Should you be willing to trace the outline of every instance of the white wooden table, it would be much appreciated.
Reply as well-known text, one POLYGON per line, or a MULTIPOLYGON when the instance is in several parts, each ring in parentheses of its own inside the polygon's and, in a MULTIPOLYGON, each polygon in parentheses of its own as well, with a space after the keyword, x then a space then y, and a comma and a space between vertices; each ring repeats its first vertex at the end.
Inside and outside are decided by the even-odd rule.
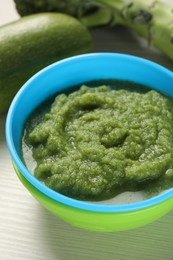
MULTIPOLYGON (((105 233, 90 232, 73 227, 57 218, 52 215, 39 204, 21 184, 13 170, 9 154, 6 147, 4 130, 6 115, 0 115, 0 260, 37 260, 41 259, 46 260, 128 260, 173 260, 173 211, 157 221, 151 224, 141 228, 127 232, 105 233)), ((152 48, 148 49, 146 42, 138 38, 128 30, 120 27, 107 29, 96 29, 92 30, 93 37, 95 44, 95 51, 110 51, 128 53, 148 58, 161 64, 173 70, 173 62, 169 61, 166 57, 152 48)), ((13 0, 0 0, 0 24, 4 24, 13 20, 19 19, 14 7, 13 0)), ((169 3, 173 0, 167 0, 169 3)))

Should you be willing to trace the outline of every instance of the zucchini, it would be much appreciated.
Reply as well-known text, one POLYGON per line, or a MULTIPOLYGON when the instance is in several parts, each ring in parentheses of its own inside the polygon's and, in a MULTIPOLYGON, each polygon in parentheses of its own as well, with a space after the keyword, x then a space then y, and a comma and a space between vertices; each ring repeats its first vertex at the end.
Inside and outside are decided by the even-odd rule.
POLYGON ((46 66, 58 60, 75 55, 92 51, 92 40, 89 32, 84 25, 83 25, 76 19, 65 14, 55 13, 41 13, 39 14, 29 15, 9 24, 0 27, 0 113, 6 112, 13 98, 21 86, 34 74, 46 66))

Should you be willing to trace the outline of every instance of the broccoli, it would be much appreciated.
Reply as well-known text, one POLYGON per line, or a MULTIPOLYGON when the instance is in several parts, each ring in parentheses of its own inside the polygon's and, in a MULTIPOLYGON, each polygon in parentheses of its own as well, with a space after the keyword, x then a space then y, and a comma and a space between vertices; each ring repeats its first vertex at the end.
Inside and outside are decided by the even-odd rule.
POLYGON ((130 28, 134 31, 139 35, 147 39, 149 43, 158 49, 165 54, 171 59, 173 60, 173 6, 170 5, 159 0, 115 0, 117 1, 111 0, 97 0, 98 3, 103 4, 108 8, 109 7, 114 17, 114 23, 126 26, 130 28))
POLYGON ((81 20, 89 27, 107 24, 111 18, 111 15, 109 10, 105 6, 92 0, 36 0, 38 1, 32 0, 14 0, 18 12, 21 16, 25 16, 30 14, 42 12, 59 12, 68 14, 73 16, 81 20))
POLYGON ((158 0, 88 0, 18 0, 14 0, 16 4, 16 7, 20 15, 24 16, 33 13, 49 11, 54 11, 66 13, 76 17, 82 21, 85 25, 89 27, 101 25, 106 24, 118 24, 126 26, 132 29, 139 35, 147 39, 150 44, 157 48, 173 60, 173 6, 171 6, 158 0))
POLYGON ((83 9, 84 10, 80 10, 85 13, 94 7, 96 7, 91 3, 90 5, 90 1, 88 1, 86 2, 89 4, 84 4, 82 5, 83 2, 85 2, 87 1, 78 0, 36 0, 38 1, 32 0, 15 0, 16 6, 18 11, 21 16, 23 16, 34 13, 49 11, 48 12, 54 11, 52 12, 59 12, 66 13, 73 16, 78 16, 79 9, 81 8, 81 4, 83 9))

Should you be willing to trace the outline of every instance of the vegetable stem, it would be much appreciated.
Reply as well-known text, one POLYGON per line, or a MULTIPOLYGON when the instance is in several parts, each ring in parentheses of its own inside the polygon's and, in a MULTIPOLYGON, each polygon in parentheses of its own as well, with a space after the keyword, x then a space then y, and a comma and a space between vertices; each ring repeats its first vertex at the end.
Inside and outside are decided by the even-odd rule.
POLYGON ((170 58, 173 59, 173 7, 167 4, 160 1, 152 0, 141 0, 143 1, 135 0, 97 0, 97 2, 101 4, 110 9, 110 13, 111 12, 114 19, 114 23, 126 26, 130 28, 134 31, 139 35, 146 38, 150 44, 157 48, 165 54, 170 58))

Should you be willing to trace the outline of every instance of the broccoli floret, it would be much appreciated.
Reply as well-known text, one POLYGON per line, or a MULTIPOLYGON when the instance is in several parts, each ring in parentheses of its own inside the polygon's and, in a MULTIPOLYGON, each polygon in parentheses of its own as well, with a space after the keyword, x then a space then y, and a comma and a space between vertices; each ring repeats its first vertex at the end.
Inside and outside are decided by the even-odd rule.
POLYGON ((105 5, 100 4, 93 0, 36 0, 38 1, 32 0, 14 0, 18 12, 21 16, 25 16, 31 14, 43 12, 56 12, 65 13, 69 15, 73 16, 77 18, 84 24, 88 27, 98 26, 108 24, 111 20, 112 16, 110 10, 110 8, 105 7, 105 5))
POLYGON ((98 6, 99 5, 94 4, 93 1, 79 0, 36 0, 38 1, 32 0, 14 0, 16 4, 16 8, 20 15, 23 16, 28 15, 33 13, 46 12, 59 12, 68 14, 77 17, 80 15, 83 15, 89 12, 93 12, 97 10, 98 6))

